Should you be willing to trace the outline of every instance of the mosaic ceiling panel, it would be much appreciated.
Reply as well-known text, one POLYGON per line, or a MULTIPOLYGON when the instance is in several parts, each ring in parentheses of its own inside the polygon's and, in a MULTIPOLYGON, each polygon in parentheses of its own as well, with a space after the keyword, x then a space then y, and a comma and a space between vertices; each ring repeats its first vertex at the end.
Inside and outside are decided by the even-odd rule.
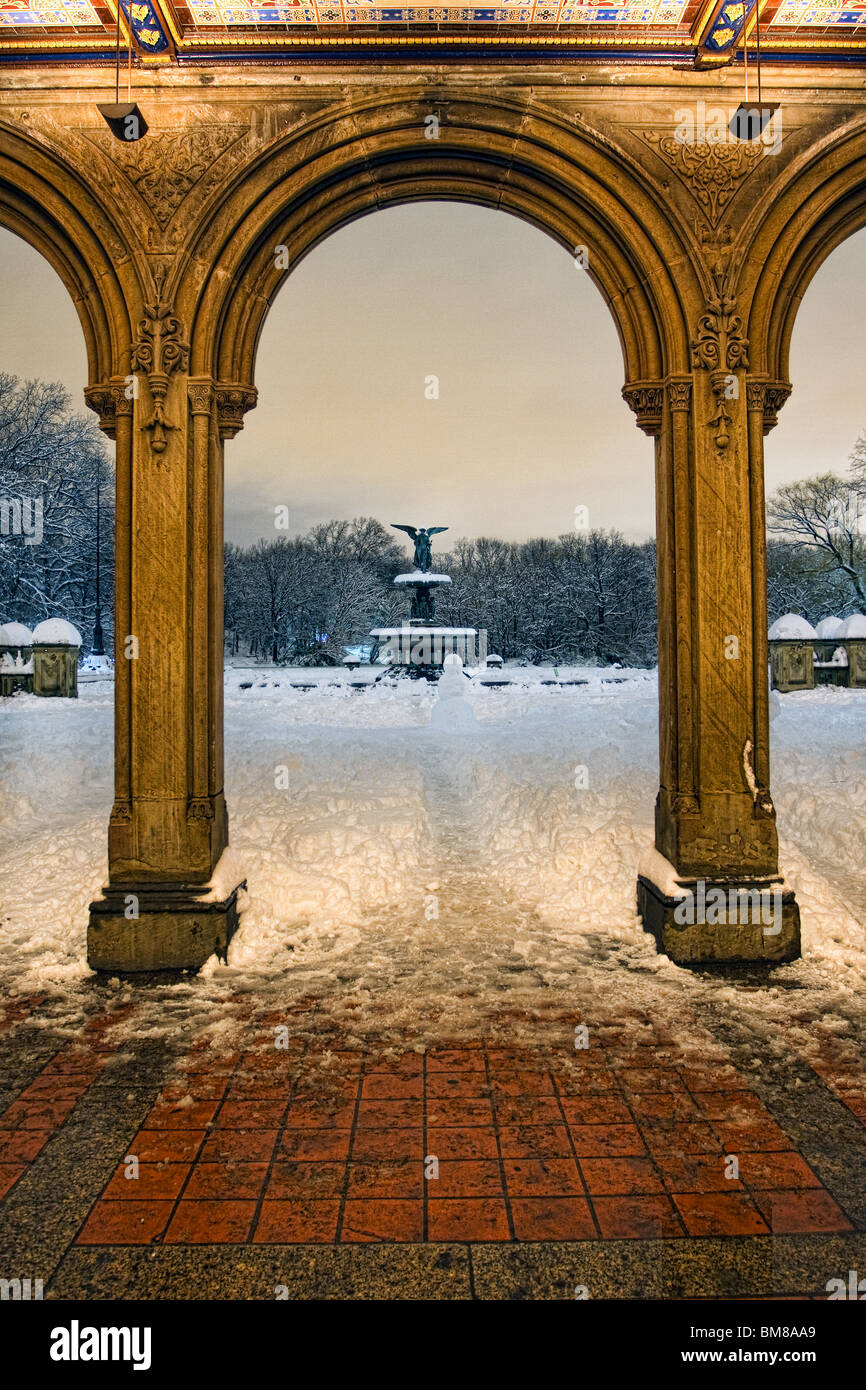
MULTIPOLYGON (((385 5, 381 0, 281 0, 271 5, 260 0, 119 0, 124 46, 130 31, 137 62, 171 62, 182 57, 278 53, 281 43, 292 53, 321 46, 430 45, 493 45, 518 51, 573 48, 582 53, 695 56, 701 67, 730 60, 745 42, 754 45, 756 0, 654 0, 618 5, 589 4, 571 0, 500 0, 494 5, 420 4, 385 5)), ((118 0, 0 0, 0 59, 9 62, 33 53, 109 57, 113 49, 118 0)), ((767 51, 802 56, 826 52, 866 62, 866 0, 760 0, 761 25, 767 51)))

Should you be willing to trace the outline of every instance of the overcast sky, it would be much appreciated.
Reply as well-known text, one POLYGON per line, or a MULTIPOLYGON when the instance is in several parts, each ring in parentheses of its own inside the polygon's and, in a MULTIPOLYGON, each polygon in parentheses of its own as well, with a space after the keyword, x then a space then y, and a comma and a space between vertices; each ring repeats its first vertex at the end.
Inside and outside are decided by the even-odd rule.
MULTIPOLYGON (((289 506, 293 533, 329 517, 375 516, 384 522, 448 525, 452 535, 553 536, 572 528, 575 506, 588 506, 590 523, 641 538, 653 532, 653 442, 640 433, 620 394, 625 375, 613 319, 598 292, 563 249, 535 228, 505 214, 461 204, 423 203, 365 216, 318 246, 291 274, 265 323, 256 364, 260 403, 234 441, 227 442, 226 537, 243 542, 274 535, 274 507, 289 506), (425 382, 438 376, 439 399, 426 398, 425 382)), ((866 427, 866 230, 846 241, 820 269, 804 300, 795 329, 791 368, 795 391, 766 443, 768 492, 780 482, 830 468, 842 470, 858 432, 866 427)), ((0 370, 64 381, 78 405, 87 370, 81 330, 66 291, 46 262, 16 237, 0 229, 0 370)))

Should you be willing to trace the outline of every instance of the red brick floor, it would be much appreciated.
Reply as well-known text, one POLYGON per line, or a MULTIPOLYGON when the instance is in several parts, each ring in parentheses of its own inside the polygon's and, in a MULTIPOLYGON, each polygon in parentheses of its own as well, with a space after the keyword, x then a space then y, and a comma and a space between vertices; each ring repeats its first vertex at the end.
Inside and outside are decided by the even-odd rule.
MULTIPOLYGON (((93 1019, 84 1026, 81 1039, 64 1047, 46 1064, 34 1079, 0 1115, 0 1200, 5 1197, 63 1123, 100 1072, 117 1044, 105 1038, 106 1030, 128 1014, 129 1008, 93 1019)), ((29 1016, 43 1000, 41 996, 24 1001, 16 1008, 7 1005, 5 1026, 11 1027, 13 1023, 29 1016)))
MULTIPOLYGON (((348 1051, 311 1055, 298 1046, 279 1051, 261 1019, 247 1050, 224 1056, 196 1044, 169 1080, 78 1233, 81 1245, 522 1241, 850 1232, 852 1223, 738 1070, 711 1050, 700 1064, 653 1028, 597 1028, 590 1049, 557 1056, 547 1050, 512 1050, 481 1044, 383 1056, 348 1051)), ((45 1071, 69 1089, 41 1102, 38 1082, 7 1111, 9 1136, 24 1135, 24 1149, 9 1149, 10 1169, 26 1161, 29 1138, 58 1123, 92 1077, 95 1063, 63 1073, 62 1055, 45 1071)))

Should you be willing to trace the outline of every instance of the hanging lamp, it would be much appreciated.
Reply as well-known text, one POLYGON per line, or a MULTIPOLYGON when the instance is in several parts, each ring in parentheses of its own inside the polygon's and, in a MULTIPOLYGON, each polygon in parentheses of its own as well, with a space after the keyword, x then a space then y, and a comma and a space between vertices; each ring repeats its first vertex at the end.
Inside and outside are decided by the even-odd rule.
POLYGON ((113 135, 124 142, 133 142, 139 140, 146 134, 148 127, 140 108, 131 99, 132 41, 132 25, 128 18, 129 39, 127 81, 127 102, 121 103, 119 98, 120 22, 121 0, 115 0, 116 8, 115 83, 115 103, 98 103, 98 110, 106 121, 113 135))
POLYGON ((755 22, 756 46, 757 106, 751 106, 749 102, 748 51, 747 28, 743 34, 743 48, 745 99, 740 104, 731 119, 729 129, 732 136, 741 141, 753 142, 759 139, 781 104, 777 102, 763 104, 761 84, 760 13, 761 0, 756 0, 756 17, 755 22))

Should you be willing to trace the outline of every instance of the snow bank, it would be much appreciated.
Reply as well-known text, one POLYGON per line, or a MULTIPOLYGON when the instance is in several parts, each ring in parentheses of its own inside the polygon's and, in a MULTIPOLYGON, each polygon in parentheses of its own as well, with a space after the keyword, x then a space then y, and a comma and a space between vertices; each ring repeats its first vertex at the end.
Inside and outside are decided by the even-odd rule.
POLYGON ((72 624, 61 618, 52 618, 41 621, 33 630, 33 644, 62 645, 80 647, 82 643, 81 635, 72 624))
POLYGON ((331 1031, 349 1048, 373 1036, 419 1047, 488 1030, 519 1046, 583 1007, 620 1017, 641 1008, 696 1048, 705 1046, 685 1022, 691 1008, 736 1006, 770 1049, 799 1027, 818 1039, 823 1018, 860 1017, 866 968, 866 747, 862 736, 866 692, 825 686, 780 700, 772 726, 773 786, 781 838, 782 869, 801 902, 805 958, 777 970, 763 989, 678 968, 657 952, 635 915, 637 865, 651 845, 658 744, 655 674, 583 669, 581 686, 541 685, 554 673, 535 670, 523 684, 485 688, 466 682, 477 725, 458 738, 429 726, 437 687, 409 680, 357 690, 327 670, 309 691, 291 688, 298 671, 233 669, 226 672, 227 795, 231 819, 231 877, 246 877, 250 888, 225 967, 213 959, 199 977, 169 986, 131 989, 89 980, 85 959, 87 908, 105 880, 105 833, 112 797, 112 686, 103 680, 87 684, 77 702, 44 701, 25 694, 0 704, 0 983, 7 996, 47 989, 53 1001, 45 1026, 75 1030, 83 1013, 108 991, 137 1000, 131 1031, 188 1041, 191 1028, 229 1039, 236 1000, 248 995, 297 1010, 297 1030, 314 1040, 331 1031))
POLYGON ((33 635, 31 631, 26 625, 16 622, 9 622, 0 626, 0 646, 6 645, 16 647, 31 646, 33 639, 33 635))
POLYGON ((790 613, 782 616, 773 623, 769 630, 769 640, 805 640, 814 639, 817 635, 816 631, 806 619, 796 614, 790 613))
POLYGON ((842 627, 842 620, 836 616, 830 615, 821 620, 815 629, 817 637, 821 639, 831 639, 838 636, 842 627))
POLYGON ((842 624, 838 634, 839 637, 845 639, 866 639, 866 618, 863 614, 855 613, 846 618, 842 624))

